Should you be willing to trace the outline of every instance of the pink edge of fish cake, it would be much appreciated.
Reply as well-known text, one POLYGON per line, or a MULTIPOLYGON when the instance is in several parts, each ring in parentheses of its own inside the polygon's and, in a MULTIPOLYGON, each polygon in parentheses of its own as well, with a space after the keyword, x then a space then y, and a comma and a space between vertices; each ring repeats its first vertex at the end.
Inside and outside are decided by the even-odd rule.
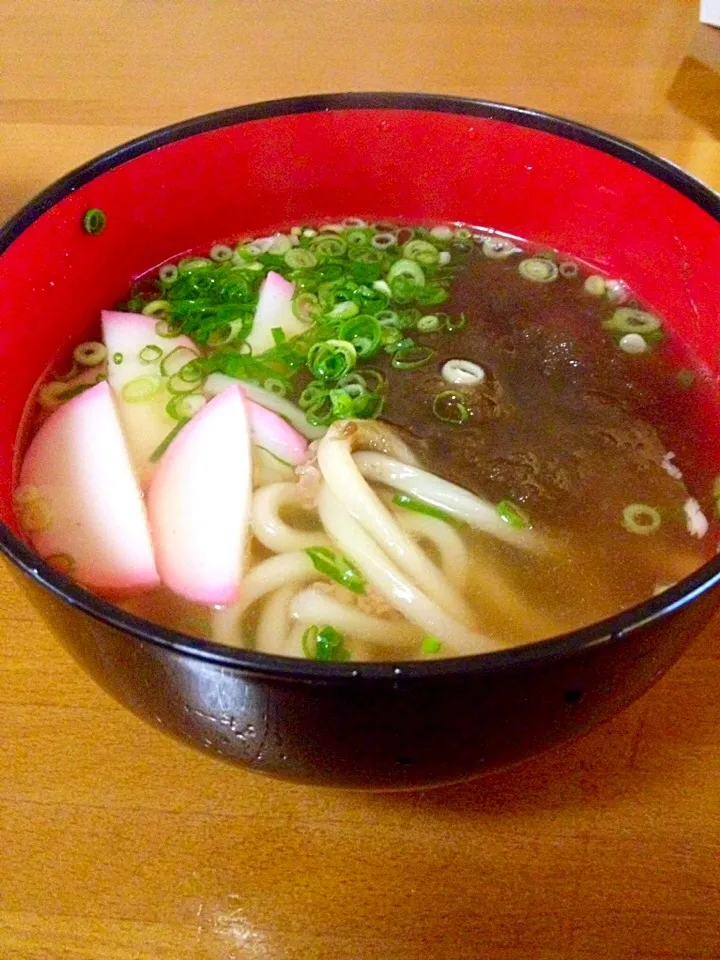
POLYGON ((307 455, 308 441, 284 420, 281 416, 253 401, 246 400, 254 443, 267 450, 276 457, 294 466, 303 462, 307 455))
POLYGON ((148 493, 148 510, 160 577, 169 588, 189 600, 208 605, 226 605, 238 600, 252 493, 252 461, 249 423, 245 400, 239 387, 232 386, 212 399, 181 431, 163 456, 148 493))
POLYGON ((70 573, 78 582, 107 596, 119 596, 157 586, 159 582, 142 494, 132 467, 110 387, 102 382, 76 396, 59 408, 44 422, 30 444, 21 469, 18 496, 38 495, 49 510, 49 521, 45 529, 30 531, 28 535, 34 547, 43 558, 65 556, 73 562, 70 573))

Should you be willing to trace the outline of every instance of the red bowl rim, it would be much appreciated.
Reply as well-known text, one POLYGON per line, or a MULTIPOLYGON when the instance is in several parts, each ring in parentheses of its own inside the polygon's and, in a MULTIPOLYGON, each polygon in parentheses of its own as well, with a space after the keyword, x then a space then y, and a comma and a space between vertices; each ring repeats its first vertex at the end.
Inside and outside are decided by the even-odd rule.
MULTIPOLYGON (((370 663, 323 663, 232 648, 167 629, 128 613, 88 591, 53 569, 0 522, 0 550, 14 565, 61 600, 106 625, 145 642, 227 668, 300 682, 351 681, 361 678, 391 681, 485 673, 520 667, 530 667, 573 656, 596 646, 621 643, 639 630, 659 623, 720 583, 720 555, 660 595, 606 619, 556 637, 501 651, 430 661, 370 663)), ((471 98, 415 93, 368 92, 315 95, 261 102, 218 111, 169 125, 113 148, 60 178, 25 205, 0 230, 0 256, 38 218, 76 189, 113 168, 157 148, 197 134, 262 119, 303 113, 345 110, 411 110, 456 114, 492 119, 544 131, 591 147, 631 164, 672 187, 720 222, 720 196, 677 166, 629 142, 571 120, 527 108, 471 98)))

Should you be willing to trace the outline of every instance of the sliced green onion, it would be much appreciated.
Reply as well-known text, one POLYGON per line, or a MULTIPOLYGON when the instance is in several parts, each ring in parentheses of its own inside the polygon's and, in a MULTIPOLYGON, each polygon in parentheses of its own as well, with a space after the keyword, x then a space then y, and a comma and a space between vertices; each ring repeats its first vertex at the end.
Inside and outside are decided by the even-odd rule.
POLYGON ((142 308, 142 313, 147 316, 154 316, 158 314, 163 314, 171 309, 171 305, 169 301, 160 299, 149 302, 142 308))
MULTIPOLYGON (((334 389, 330 390, 328 395, 331 407, 332 420, 353 419, 355 407, 353 395, 353 387, 345 389, 334 389)), ((358 388, 361 396, 366 392, 362 388, 358 388)))
POLYGON ((645 535, 649 535, 655 533, 659 528, 661 524, 661 516, 658 510, 648 505, 640 503, 634 503, 624 507, 622 523, 625 529, 634 534, 645 535))
POLYGON ((188 363, 198 359, 198 353, 188 347, 182 346, 178 346, 164 356, 160 365, 160 371, 163 376, 169 377, 177 373, 188 363))
POLYGON ((375 234, 370 241, 372 246, 379 251, 385 250, 397 244, 397 237, 395 233, 390 231, 383 231, 375 234))
POLYGON ((188 381, 182 378, 181 373, 176 373, 167 379, 166 384, 168 392, 174 395, 186 394, 195 391, 198 387, 198 381, 188 381))
POLYGON ((602 324, 603 328, 625 334, 626 333, 648 334, 660 330, 661 322, 658 317, 647 312, 627 307, 621 307, 615 310, 611 318, 602 324))
POLYGON ((353 406, 353 418, 360 419, 373 419, 377 418, 381 415, 385 401, 384 397, 374 392, 366 392, 355 400, 353 406))
POLYGON ((180 272, 186 272, 196 270, 211 265, 212 261, 208 258, 202 257, 190 257, 180 261, 178 268, 180 272))
POLYGON ((441 324, 438 316, 433 314, 428 314, 420 317, 417 322, 417 330, 420 332, 434 332, 440 329, 441 324))
POLYGON ((298 405, 304 410, 313 407, 322 402, 328 397, 329 391, 325 384, 313 381, 307 385, 298 398, 298 405))
POLYGON ((285 330, 281 327, 274 327, 270 330, 275 346, 280 346, 286 343, 287 337, 285 330))
POLYGON ((148 375, 138 377, 124 384, 121 391, 122 398, 127 402, 132 403, 139 403, 146 402, 153 398, 158 392, 161 386, 161 379, 156 376, 148 375))
POLYGON ((211 260, 218 263, 226 262, 232 259, 234 252, 232 248, 225 244, 215 244, 210 250, 209 255, 211 260))
POLYGON ((156 463, 162 456, 183 427, 189 422, 189 418, 180 421, 172 428, 166 436, 150 455, 148 460, 152 463, 156 463))
POLYGON ((85 232, 91 235, 97 235, 103 232, 107 224, 107 218, 105 212, 98 208, 92 208, 87 210, 83 217, 83 228, 85 232))
POLYGON ((397 326, 399 322, 399 316, 397 312, 392 310, 382 310, 375 315, 376 319, 381 326, 397 326))
POLYGON ((583 286, 585 292, 593 296, 600 297, 604 295, 606 288, 606 281, 602 276, 594 274, 588 276, 585 280, 583 286))
POLYGON ((313 404, 305 408, 305 416, 309 424, 314 427, 328 426, 335 420, 332 403, 329 390, 324 397, 313 404))
POLYGON ((310 243, 310 248, 320 262, 341 257, 347 252, 347 243, 342 237, 334 233, 321 233, 314 237, 310 243))
POLYGON ((166 319, 160 319, 155 326, 155 331, 158 336, 165 338, 175 338, 179 332, 178 326, 169 323, 166 319))
POLYGON ((432 635, 428 635, 423 638, 421 646, 422 653, 428 655, 433 655, 439 653, 442 648, 442 642, 432 635))
POLYGON ((181 380, 187 383, 197 384, 205 378, 205 371, 201 360, 197 358, 188 362, 178 370, 177 375, 181 380))
POLYGON ((163 284, 168 286, 174 284, 178 277, 178 269, 176 265, 172 264, 165 264, 160 267, 158 274, 160 280, 163 284))
POLYGON ((339 553, 324 547, 316 547, 305 550, 317 570, 355 594, 364 594, 366 590, 366 581, 364 577, 354 564, 339 553))
POLYGON ((73 353, 73 357, 77 364, 84 367, 93 367, 103 362, 107 356, 107 349, 103 343, 90 341, 81 344, 74 349, 73 353))
POLYGON ((80 371, 80 370, 77 364, 73 362, 71 369, 62 375, 58 375, 56 379, 66 383, 74 379, 80 371))
POLYGON ((123 362, 123 355, 120 351, 113 354, 112 360, 114 364, 119 365, 123 362))
POLYGON ((356 350, 352 344, 344 340, 331 339, 313 345, 307 353, 307 364, 313 376, 321 380, 337 380, 346 375, 354 368, 357 358, 356 350))
POLYGON ((493 236, 487 237, 483 240, 481 245, 484 255, 489 258, 498 260, 505 259, 514 254, 520 252, 514 243, 506 238, 493 236))
POLYGON ((270 254, 276 256, 284 256, 292 247, 292 242, 288 236, 279 232, 274 237, 272 242, 267 251, 270 254))
POLYGON ((391 267, 387 275, 387 281, 393 288, 393 282, 402 277, 410 280, 412 284, 418 287, 424 286, 426 281, 425 275, 419 264, 409 259, 403 258, 396 261, 391 267))
POLYGON ((38 401, 42 407, 53 408, 57 407, 88 389, 93 385, 89 383, 70 383, 59 381, 54 381, 45 384, 41 387, 38 395, 38 401))
POLYGON ((353 317, 360 313, 360 307, 353 301, 349 300, 336 304, 328 314, 328 317, 334 320, 345 320, 353 317))
POLYGON ((516 529, 527 529, 530 525, 530 518, 523 510, 512 501, 506 499, 499 502, 496 506, 496 511, 501 518, 512 527, 516 529))
POLYGON ((618 345, 623 352, 633 355, 638 355, 647 352, 649 346, 647 341, 641 334, 635 333, 629 333, 619 337, 618 345))
POLYGON ((310 324, 322 314, 322 308, 318 298, 314 293, 303 291, 294 297, 292 304, 293 313, 301 322, 310 324))
POLYGON ((448 382, 456 386, 475 386, 485 380, 486 374, 482 367, 474 362, 458 358, 449 360, 442 366, 441 373, 442 377, 448 382))
POLYGON ((551 260, 540 257, 534 257, 522 260, 518 265, 518 272, 523 278, 532 282, 543 283, 549 283, 557 280, 559 274, 559 270, 556 264, 551 260))
POLYGON ((418 289, 415 298, 418 303, 427 306, 433 306, 445 302, 449 297, 448 291, 436 284, 427 284, 423 287, 418 289))
POLYGON ((436 355, 435 351, 429 347, 415 344, 412 340, 401 342, 393 354, 391 363, 394 368, 408 370, 416 369, 430 362, 436 355))
POLYGON ((404 245, 402 249, 403 256, 408 259, 419 263, 423 266, 432 266, 438 262, 439 256, 439 250, 431 243, 421 239, 413 239, 404 245))
POLYGON ((242 318, 237 318, 227 323, 223 324, 210 332, 207 339, 208 345, 214 347, 226 345, 241 336, 245 327, 245 320, 242 318))
POLYGON ((317 265, 318 259, 312 251, 306 248, 300 247, 291 247, 284 255, 285 264, 292 269, 309 269, 317 265))
POLYGON ((171 418, 180 421, 185 421, 191 418, 203 408, 207 402, 206 398, 200 393, 192 393, 180 394, 173 397, 166 406, 166 411, 171 418))
POLYGON ((452 317, 446 314, 438 315, 445 319, 444 320, 445 327, 450 333, 462 329, 466 326, 467 320, 465 313, 462 312, 458 315, 452 317))
POLYGON ((375 280, 372 285, 373 289, 382 294, 388 298, 392 295, 392 291, 386 280, 375 280))
POLYGON ((453 517, 442 510, 413 496, 401 493, 398 493, 391 498, 393 503, 409 511, 420 514, 440 520, 450 525, 456 526, 459 522, 453 517))
POLYGON ((371 228, 354 227, 346 232, 344 236, 349 248, 360 248, 368 246, 373 235, 373 232, 371 228))
POLYGON ((453 231, 449 226, 439 225, 431 228, 430 233, 434 238, 446 243, 451 241, 453 237, 453 231))
POLYGON ((284 397, 288 394, 289 390, 287 382, 277 378, 267 378, 262 385, 263 389, 278 396, 284 397))
POLYGON ((348 320, 342 325, 339 331, 340 338, 351 343, 354 347, 359 358, 364 359, 371 357, 379 350, 382 343, 383 330, 377 319, 366 315, 359 315, 348 320))
POLYGON ((145 364, 155 363, 162 357, 163 353, 162 349, 158 346, 154 344, 148 344, 141 349, 138 356, 141 362, 145 364))
POLYGON ((577 264, 571 261, 565 261, 560 263, 558 269, 560 274, 563 278, 570 279, 575 278, 579 272, 579 268, 577 264))
POLYGON ((468 421, 470 417, 470 411, 466 405, 464 396, 454 391, 444 391, 434 397, 432 407, 433 412, 436 418, 442 422, 458 425, 462 425, 468 421))
POLYGON ((302 637, 302 647, 307 658, 324 662, 344 662, 349 660, 349 653, 345 646, 345 637, 334 628, 328 625, 321 628, 314 625, 307 628, 302 637))
POLYGON ((362 377, 367 390, 371 393, 383 393, 387 387, 387 378, 381 371, 371 367, 362 367, 362 377))

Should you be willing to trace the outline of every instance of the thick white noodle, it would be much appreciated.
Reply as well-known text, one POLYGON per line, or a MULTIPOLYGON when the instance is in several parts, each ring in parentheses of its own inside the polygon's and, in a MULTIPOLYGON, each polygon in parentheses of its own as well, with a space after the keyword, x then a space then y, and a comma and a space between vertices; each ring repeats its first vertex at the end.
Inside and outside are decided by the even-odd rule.
POLYGON ((406 646, 419 643, 422 637, 421 630, 404 620, 388 620, 372 616, 344 603, 311 585, 297 593, 290 605, 290 618, 306 625, 313 624, 319 625, 330 624, 338 630, 360 640, 387 647, 406 646))
POLYGON ((530 550, 539 550, 543 548, 542 543, 532 531, 515 529, 501 518, 492 504, 462 488, 433 474, 380 453, 368 452, 354 453, 353 459, 363 477, 371 481, 388 485, 437 507, 454 517, 519 548, 530 550))
POLYGON ((439 519, 410 512, 401 508, 393 512, 403 529, 417 539, 430 541, 436 548, 440 556, 443 570, 445 574, 457 590, 464 594, 466 588, 469 568, 468 552, 459 533, 445 522, 439 519))
POLYGON ((327 484, 323 484, 319 498, 319 514, 327 532, 343 551, 358 567, 375 590, 411 622, 416 624, 426 633, 448 642, 459 654, 470 654, 493 651, 500 648, 499 644, 454 619, 409 580, 388 558, 374 541, 334 495, 327 484))
POLYGON ((243 580, 241 597, 238 603, 213 611, 211 622, 212 639, 216 642, 236 646, 243 646, 241 623, 245 612, 258 600, 265 595, 279 588, 293 583, 298 587, 302 584, 320 577, 309 556, 303 551, 279 554, 263 561, 251 570, 243 580))
POLYGON ((283 654, 287 643, 290 626, 290 605, 297 588, 296 584, 280 588, 268 597, 264 604, 257 623, 255 649, 266 653, 283 654))
POLYGON ((297 551, 317 546, 330 546, 329 538, 323 533, 295 529, 281 519, 280 512, 284 505, 291 503, 301 504, 301 496, 297 483, 285 482, 272 484, 255 491, 252 499, 250 523, 255 537, 266 547, 276 553, 285 553, 289 551, 297 551))
POLYGON ((421 586, 424 592, 448 613, 467 624, 473 624, 474 616, 464 599, 383 504, 362 476, 352 456, 354 445, 365 442, 366 432, 357 421, 340 421, 330 426, 326 435, 318 444, 317 461, 325 482, 338 500, 346 506, 348 512, 405 573, 421 586))
POLYGON ((306 659, 305 652, 303 648, 302 641, 307 625, 303 623, 295 623, 290 628, 283 651, 284 656, 306 659))

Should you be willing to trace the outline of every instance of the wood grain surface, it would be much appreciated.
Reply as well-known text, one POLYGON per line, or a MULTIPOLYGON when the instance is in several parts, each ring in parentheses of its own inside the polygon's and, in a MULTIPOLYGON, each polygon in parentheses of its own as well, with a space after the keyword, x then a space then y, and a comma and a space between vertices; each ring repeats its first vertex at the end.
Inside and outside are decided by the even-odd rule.
MULTIPOLYGON (((713 960, 720 957, 720 622, 715 623, 660 685, 625 714, 573 745, 514 769, 460 787, 407 795, 340 794, 281 784, 220 765, 148 729, 99 691, 59 648, 3 567, 0 586, 0 960, 561 960, 713 960)), ((720 32, 697 26, 697 3, 687 0, 98 0, 0 0, 0 216, 5 217, 49 181, 104 149, 166 122, 233 104, 310 92, 373 89, 449 92, 498 99, 564 114, 640 143, 720 189, 720 32)))

